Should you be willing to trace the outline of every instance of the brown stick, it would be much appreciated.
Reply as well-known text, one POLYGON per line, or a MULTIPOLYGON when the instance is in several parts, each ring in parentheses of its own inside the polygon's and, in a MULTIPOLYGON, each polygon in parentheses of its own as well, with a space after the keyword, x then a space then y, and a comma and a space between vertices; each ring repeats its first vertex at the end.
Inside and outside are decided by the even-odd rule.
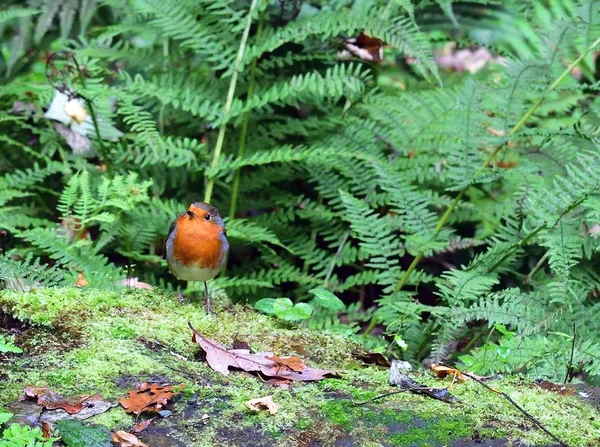
POLYGON ((518 404, 509 396, 505 393, 499 390, 493 388, 474 376, 469 373, 463 372, 463 376, 464 375, 470 378, 483 386, 487 389, 495 393, 500 395, 506 399, 539 428, 554 440, 562 446, 569 447, 567 443, 564 442, 554 434, 547 429, 542 423, 524 409, 518 404))

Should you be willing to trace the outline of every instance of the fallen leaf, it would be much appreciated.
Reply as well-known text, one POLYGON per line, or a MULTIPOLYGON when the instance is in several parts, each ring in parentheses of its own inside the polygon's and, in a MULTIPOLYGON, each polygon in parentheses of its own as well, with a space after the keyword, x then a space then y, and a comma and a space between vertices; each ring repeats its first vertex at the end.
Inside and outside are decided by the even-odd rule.
POLYGON ((442 365, 433 363, 431 366, 431 370, 435 373, 438 378, 443 378, 449 375, 453 375, 453 382, 457 379, 461 381, 466 381, 466 377, 462 373, 460 370, 442 365))
POLYGON ((139 422, 132 427, 132 431, 133 433, 137 433, 141 432, 147 428, 152 422, 155 418, 152 418, 139 422))
POLYGON ((288 367, 290 369, 294 371, 299 372, 303 370, 305 365, 302 359, 296 356, 280 357, 276 355, 271 356, 267 356, 266 358, 275 362, 282 366, 288 367))
POLYGON ((53 424, 60 420, 73 419, 85 420, 91 417, 105 412, 116 405, 112 403, 101 400, 96 401, 88 401, 82 410, 74 414, 70 414, 66 411, 62 409, 48 410, 44 411, 39 420, 53 424))
POLYGON ((352 54, 363 60, 369 61, 380 62, 383 60, 383 41, 375 37, 372 37, 360 32, 356 38, 347 39, 344 43, 345 51, 339 53, 339 57, 343 59, 348 58, 352 54))
POLYGON ((52 437, 51 434, 51 429, 50 425, 47 421, 43 421, 41 426, 42 430, 42 436, 47 439, 52 437))
POLYGON ((408 391, 417 394, 426 395, 435 399, 450 403, 456 403, 460 401, 446 389, 448 388, 433 388, 417 382, 402 372, 402 362, 394 360, 391 364, 389 379, 389 383, 392 385, 397 386, 402 390, 408 391))
POLYGON ((33 426, 38 425, 43 408, 33 401, 27 400, 29 401, 16 401, 6 406, 6 409, 12 413, 11 423, 16 423, 20 425, 28 425, 33 426))
POLYGON ((124 279, 118 282, 119 285, 121 285, 125 286, 129 288, 134 288, 152 290, 153 288, 151 285, 145 282, 139 281, 137 277, 133 277, 135 278, 130 278, 124 279))
POLYGON ((251 411, 258 412, 262 410, 268 410, 271 415, 275 415, 279 409, 273 400, 273 396, 271 395, 265 397, 252 399, 244 403, 251 411))
POLYGON ((83 287, 89 286, 89 284, 87 280, 85 278, 82 273, 79 273, 78 276, 76 283, 76 287, 82 288, 83 287))
MULTIPOLYGON (((199 344, 202 349, 206 354, 206 361, 212 369, 219 372, 224 375, 229 375, 229 367, 231 367, 251 373, 259 373, 269 378, 274 378, 287 379, 297 381, 316 381, 335 376, 333 372, 326 370, 311 368, 303 364, 302 370, 296 371, 288 366, 272 360, 274 353, 259 353, 251 354, 248 350, 242 349, 237 349, 228 350, 223 346, 212 340, 202 337, 189 322, 189 325, 193 332, 193 341, 199 344)), ((298 361, 293 361, 293 366, 298 367, 298 361)))
POLYGON ((249 351, 250 352, 252 352, 252 350, 248 343, 244 341, 236 339, 233 339, 232 349, 245 349, 249 351))
POLYGON ((172 397, 177 394, 184 388, 184 383, 175 388, 171 385, 163 386, 156 384, 148 384, 144 382, 140 386, 138 390, 130 390, 127 397, 122 397, 118 400, 127 413, 133 413, 137 415, 145 411, 159 413, 172 397))
POLYGON ((142 442, 134 435, 120 430, 113 434, 111 438, 113 443, 116 443, 120 445, 120 447, 148 447, 148 445, 142 442))
POLYGON ((352 355, 366 364, 373 364, 386 367, 390 367, 390 364, 386 357, 384 357, 381 353, 367 352, 354 352, 352 355))
POLYGON ((55 122, 54 126, 57 132, 61 135, 72 150, 74 154, 83 155, 91 153, 91 142, 89 138, 59 123, 55 122))
POLYGON ((92 395, 80 395, 69 397, 64 397, 46 387, 28 387, 24 389, 25 398, 32 398, 37 399, 37 404, 47 409, 52 410, 60 408, 71 414, 79 413, 84 408, 88 406, 92 406, 97 402, 102 400, 102 396, 98 394, 92 395))

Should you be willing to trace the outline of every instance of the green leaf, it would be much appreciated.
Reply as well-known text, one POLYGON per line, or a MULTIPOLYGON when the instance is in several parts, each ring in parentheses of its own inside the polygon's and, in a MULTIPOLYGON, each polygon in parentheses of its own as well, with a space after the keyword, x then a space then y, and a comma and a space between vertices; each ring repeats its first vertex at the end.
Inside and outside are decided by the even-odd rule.
POLYGON ((288 321, 296 321, 305 320, 311 317, 313 309, 309 304, 305 303, 299 303, 294 306, 281 312, 277 312, 276 316, 283 320, 288 321))
POLYGON ((273 298, 265 298, 260 300, 255 303, 255 308, 260 311, 267 314, 272 315, 275 313, 274 310, 274 304, 277 300, 273 298))
POLYGON ((99 425, 86 425, 79 421, 75 420, 63 420, 58 422, 58 426, 62 440, 68 447, 112 447, 112 443, 110 439, 110 432, 105 426, 99 425))
POLYGON ((312 307, 306 303, 300 303, 295 305, 289 298, 282 297, 284 298, 267 298, 259 300, 254 306, 259 310, 267 314, 274 315, 279 318, 286 321, 298 321, 308 319, 312 314, 312 307))
POLYGON ((1 410, 0 408, 0 425, 4 424, 5 423, 12 418, 13 414, 4 410, 1 410))
POLYGON ((294 306, 293 302, 288 298, 280 298, 276 300, 275 300, 273 304, 273 311, 275 315, 279 316, 291 310, 294 306))
POLYGON ((322 288, 316 288, 308 291, 315 295, 314 302, 323 307, 333 311, 339 311, 344 309, 345 307, 344 303, 337 297, 332 293, 322 288))
POLYGON ((11 341, 0 335, 0 353, 21 353, 24 351, 23 350, 14 345, 11 341))

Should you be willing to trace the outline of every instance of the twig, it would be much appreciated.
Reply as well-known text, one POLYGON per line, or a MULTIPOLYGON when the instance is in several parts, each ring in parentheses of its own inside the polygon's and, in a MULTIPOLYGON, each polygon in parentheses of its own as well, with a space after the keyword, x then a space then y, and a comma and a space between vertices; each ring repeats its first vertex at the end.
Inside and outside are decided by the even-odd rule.
POLYGON ((567 447, 569 446, 564 442, 557 436, 551 432, 538 420, 524 409, 518 404, 507 394, 488 385, 481 380, 469 373, 463 371, 463 375, 464 375, 470 378, 478 383, 483 386, 490 391, 503 397, 508 401, 539 428, 549 436, 555 441, 562 446, 567 447))
POLYGON ((564 383, 571 382, 573 378, 574 373, 573 362, 575 347, 577 335, 576 328, 576 323, 574 320, 572 324, 573 328, 573 333, 570 357, 567 367, 565 376, 564 383))

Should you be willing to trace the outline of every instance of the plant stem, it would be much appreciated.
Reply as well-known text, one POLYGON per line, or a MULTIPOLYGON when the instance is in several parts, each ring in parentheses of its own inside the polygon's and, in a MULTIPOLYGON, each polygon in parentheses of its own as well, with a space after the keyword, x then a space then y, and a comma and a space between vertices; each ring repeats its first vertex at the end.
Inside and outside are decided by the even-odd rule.
MULTIPOLYGON (((246 23, 240 43, 230 83, 227 97, 223 112, 222 122, 217 139, 211 165, 211 169, 215 168, 219 161, 223 145, 226 128, 233 101, 239 71, 248 38, 249 33, 252 20, 252 16, 259 0, 253 0, 247 15, 246 23)), ((205 192, 204 201, 210 203, 216 175, 214 174, 208 178, 205 192)))
MULTIPOLYGON (((600 38, 595 41, 576 59, 562 72, 550 86, 544 95, 539 98, 529 109, 517 123, 512 128, 507 135, 513 135, 521 128, 542 103, 548 94, 553 91, 556 87, 579 63, 587 54, 600 44, 600 38)), ((457 205, 467 191, 469 186, 461 190, 439 221, 434 230, 433 236, 436 236, 446 224, 457 205)), ((413 260, 396 286, 396 291, 400 290, 405 286, 416 267, 423 257, 424 252, 420 251, 413 260)), ((486 168, 505 144, 502 144, 497 147, 486 159, 480 168, 486 168)))
MULTIPOLYGON (((236 211, 239 192, 239 187, 241 172, 241 168, 238 168, 235 173, 232 189, 232 193, 229 214, 229 219, 234 220, 236 211)), ((238 146, 238 159, 243 157, 244 153, 249 121, 250 110, 244 113, 241 131, 238 146)), ((258 56, 252 60, 246 101, 249 101, 253 94, 254 89, 258 56)), ((264 20, 266 9, 261 13, 255 37, 255 43, 258 43, 262 33, 264 20)))

